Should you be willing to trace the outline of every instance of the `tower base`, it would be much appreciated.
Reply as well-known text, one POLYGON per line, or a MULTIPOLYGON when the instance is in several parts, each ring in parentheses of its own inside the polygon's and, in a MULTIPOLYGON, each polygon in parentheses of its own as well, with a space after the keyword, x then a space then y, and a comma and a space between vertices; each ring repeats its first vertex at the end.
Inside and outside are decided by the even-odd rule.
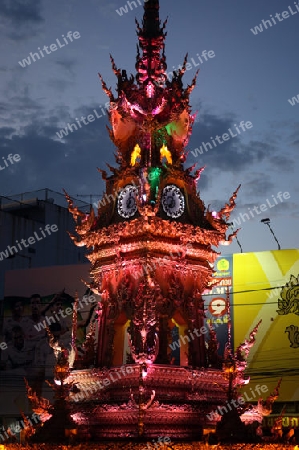
POLYGON ((163 435, 176 440, 202 439, 203 429, 215 427, 220 416, 211 414, 220 406, 227 402, 228 383, 221 370, 213 369, 195 369, 166 365, 155 365, 148 366, 147 373, 142 377, 140 365, 127 365, 104 370, 100 369, 94 369, 73 371, 66 382, 74 382, 79 391, 72 393, 70 397, 71 416, 78 428, 78 435, 90 439, 103 439, 107 440, 126 439, 153 439, 163 435))

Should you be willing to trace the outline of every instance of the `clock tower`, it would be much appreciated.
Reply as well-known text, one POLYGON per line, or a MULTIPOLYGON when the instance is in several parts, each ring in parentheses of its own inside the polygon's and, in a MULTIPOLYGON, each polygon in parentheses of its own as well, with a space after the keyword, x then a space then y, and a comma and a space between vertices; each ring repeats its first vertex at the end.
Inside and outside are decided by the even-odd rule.
MULTIPOLYGON (((217 253, 214 248, 224 241, 229 242, 233 235, 226 239, 227 221, 235 205, 236 191, 220 212, 213 212, 206 208, 197 190, 203 168, 184 167, 187 154, 186 149, 194 120, 189 103, 189 97, 195 86, 197 73, 190 85, 183 87, 183 77, 186 70, 187 55, 179 69, 168 79, 164 44, 166 22, 161 25, 159 18, 159 0, 148 0, 145 4, 142 24, 137 23, 138 47, 135 75, 128 76, 126 71, 118 68, 111 56, 111 64, 117 80, 116 94, 109 89, 99 74, 103 89, 109 98, 110 137, 115 146, 116 167, 110 167, 110 175, 100 170, 106 185, 106 200, 99 203, 97 214, 92 210, 87 215, 77 210, 68 196, 69 208, 77 223, 77 236, 72 236, 74 244, 88 248, 87 256, 91 263, 90 273, 92 281, 89 287, 101 296, 98 314, 97 343, 94 368, 72 373, 82 391, 101 376, 103 368, 112 371, 122 366, 130 366, 133 371, 115 382, 103 392, 99 389, 93 397, 97 402, 97 412, 88 423, 94 434, 101 437, 140 436, 151 437, 165 435, 186 438, 199 436, 207 420, 205 414, 224 402, 227 383, 215 358, 213 336, 204 325, 204 307, 201 294, 212 282, 213 266, 217 253), (122 423, 121 429, 114 430, 115 423, 122 423), (118 413, 108 413, 115 407, 118 413)), ((81 406, 81 423, 87 424, 88 404, 86 397, 81 406)))

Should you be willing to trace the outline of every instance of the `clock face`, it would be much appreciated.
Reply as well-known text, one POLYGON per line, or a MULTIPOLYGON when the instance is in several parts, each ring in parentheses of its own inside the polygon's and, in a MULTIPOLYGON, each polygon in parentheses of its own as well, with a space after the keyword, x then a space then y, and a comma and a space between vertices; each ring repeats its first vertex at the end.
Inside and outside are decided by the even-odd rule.
POLYGON ((137 194, 137 188, 132 185, 128 185, 120 191, 118 198, 118 213, 121 217, 126 218, 128 218, 134 216, 137 210, 136 198, 137 194))
POLYGON ((178 187, 174 185, 168 185, 163 189, 162 196, 162 206, 164 211, 169 217, 174 218, 178 218, 183 214, 185 205, 184 195, 178 187))

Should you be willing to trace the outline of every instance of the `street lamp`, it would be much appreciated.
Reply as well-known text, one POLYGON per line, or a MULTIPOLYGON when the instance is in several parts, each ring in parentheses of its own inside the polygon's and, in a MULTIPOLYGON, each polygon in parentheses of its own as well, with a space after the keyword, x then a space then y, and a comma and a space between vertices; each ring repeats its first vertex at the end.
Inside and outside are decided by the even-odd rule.
POLYGON ((278 245, 278 250, 282 249, 281 248, 279 242, 274 233, 270 225, 270 219, 268 218, 264 218, 266 219, 262 219, 261 222, 267 225, 269 228, 274 238, 278 245))

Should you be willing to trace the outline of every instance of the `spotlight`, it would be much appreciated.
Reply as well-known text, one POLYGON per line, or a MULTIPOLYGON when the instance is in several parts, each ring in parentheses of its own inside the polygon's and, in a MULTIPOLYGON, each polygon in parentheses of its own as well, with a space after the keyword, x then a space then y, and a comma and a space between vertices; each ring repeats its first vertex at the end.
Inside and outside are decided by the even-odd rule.
POLYGON ((274 233, 270 225, 270 219, 268 218, 264 218, 266 219, 262 219, 261 222, 268 226, 274 238, 277 243, 278 247, 278 250, 282 249, 281 248, 279 242, 274 233))

